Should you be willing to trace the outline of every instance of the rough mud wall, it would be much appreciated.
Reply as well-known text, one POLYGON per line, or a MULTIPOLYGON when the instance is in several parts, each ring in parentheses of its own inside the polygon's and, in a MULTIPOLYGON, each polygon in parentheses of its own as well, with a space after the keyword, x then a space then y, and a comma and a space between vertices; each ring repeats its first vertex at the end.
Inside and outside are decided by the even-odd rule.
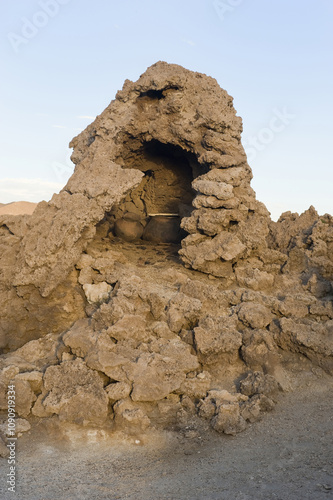
POLYGON ((156 63, 135 83, 127 81, 115 100, 88 128, 72 141, 75 172, 63 190, 48 203, 40 203, 31 217, 0 217, 0 283, 2 347, 5 353, 0 358, 0 409, 5 410, 7 384, 13 380, 17 389, 17 414, 23 418, 58 418, 63 422, 125 429, 136 434, 150 427, 181 429, 212 429, 234 435, 272 409, 281 390, 292 388, 295 372, 311 371, 333 373, 333 218, 329 215, 320 217, 312 207, 302 215, 285 213, 277 223, 271 222, 266 208, 256 200, 250 185, 252 175, 240 141, 241 119, 236 116, 231 97, 211 78, 165 63, 156 63), (163 212, 179 218, 185 236, 178 254, 179 246, 153 244, 140 238, 132 244, 113 234, 117 223, 131 214, 130 222, 148 228, 150 219, 163 212))
MULTIPOLYGON (((233 277, 233 265, 242 257, 247 257, 265 245, 268 216, 266 209, 256 201, 250 185, 251 173, 240 140, 242 124, 233 107, 231 98, 212 78, 161 62, 154 65, 135 83, 126 81, 123 89, 101 115, 70 144, 74 147, 73 160, 76 164, 75 172, 64 189, 49 202, 40 203, 34 213, 25 220, 25 231, 16 237, 15 265, 8 268, 7 258, 3 253, 0 264, 11 277, 0 284, 1 296, 5 304, 8 293, 15 302, 16 314, 12 314, 11 307, 4 307, 1 325, 2 348, 15 346, 14 338, 23 335, 21 342, 45 333, 37 320, 30 320, 34 334, 28 329, 24 338, 23 327, 18 327, 15 316, 25 314, 25 303, 39 302, 38 306, 42 315, 45 306, 49 311, 55 301, 50 297, 68 278, 86 245, 94 237, 96 224, 132 190, 137 186, 138 191, 132 195, 138 206, 133 205, 130 193, 128 202, 135 211, 141 212, 143 218, 151 211, 172 211, 179 215, 183 227, 190 235, 183 242, 181 256, 186 266, 218 276, 233 277), (190 214, 194 205, 195 209, 189 218, 183 217, 190 214)), ((74 312, 68 314, 68 326, 78 315, 74 312)), ((54 332, 55 326, 47 324, 47 328, 54 332)), ((73 303, 81 302, 77 293, 73 303)), ((6 221, 2 226, 6 233, 6 221)), ((68 301, 64 299, 64 309, 68 301)))
POLYGON ((86 301, 82 289, 77 282, 77 275, 74 266, 88 243, 96 233, 96 226, 113 204, 119 202, 127 191, 139 183, 143 174, 137 171, 125 172, 117 165, 96 154, 92 159, 93 169, 90 169, 91 163, 86 159, 72 176, 68 184, 59 194, 55 194, 50 202, 40 202, 31 216, 17 217, 3 216, 0 223, 3 233, 1 244, 4 249, 1 255, 0 297, 3 306, 0 323, 1 348, 6 349, 15 348, 31 339, 40 337, 51 331, 60 331, 77 319, 84 316, 84 306, 86 301))
MULTIPOLYGON (((155 173, 155 181, 164 186, 165 200, 162 191, 147 196, 148 203, 139 195, 144 206, 138 207, 139 203, 130 204, 130 198, 123 210, 142 211, 143 216, 147 216, 147 210, 170 211, 179 214, 183 218, 181 225, 191 235, 183 240, 180 255, 186 266, 221 277, 231 278, 233 274, 233 265, 239 260, 259 253, 266 245, 265 239, 268 233, 269 214, 265 207, 255 199, 255 194, 250 185, 252 176, 241 141, 242 123, 233 107, 232 99, 212 78, 185 70, 180 66, 158 63, 146 71, 136 83, 126 81, 123 90, 117 94, 117 98, 85 131, 71 142, 74 149, 73 160, 78 163, 92 150, 105 150, 111 159, 125 168, 135 168, 155 173), (189 171, 181 166, 181 160, 192 168, 192 202, 189 189, 181 204, 181 194, 173 196, 172 184, 181 185, 180 179, 189 184, 189 171), (174 157, 169 163, 169 169, 163 174, 158 167, 158 150, 162 159, 169 147, 170 152, 177 151, 179 168, 171 169, 178 166, 174 157), (146 151, 155 152, 155 158, 146 151), (153 196, 161 202, 152 202, 153 196)), ((145 179, 139 190, 153 191, 154 178, 145 179)))
MULTIPOLYGON (((236 434, 274 408, 281 391, 293 389, 296 373, 303 377, 313 373, 333 373, 333 320, 332 291, 309 287, 298 272, 282 273, 276 277, 276 288, 273 293, 255 290, 247 287, 225 287, 223 279, 214 279, 203 273, 194 272, 173 261, 167 253, 159 257, 160 249, 148 246, 140 251, 141 244, 116 243, 100 234, 87 247, 76 266, 90 306, 86 316, 61 334, 49 334, 44 338, 27 343, 16 351, 0 357, 0 409, 6 409, 6 391, 9 381, 13 380, 16 386, 18 415, 33 422, 35 418, 59 418, 60 422, 122 430, 137 435, 151 428, 175 429, 184 432, 203 432, 209 428, 229 434, 236 434)), ((272 229, 271 237, 282 243, 272 229)), ((317 284, 329 283, 318 278, 317 284)), ((288 217, 293 221, 297 219, 296 215, 288 217)), ((292 238, 299 235, 289 231, 292 238)))

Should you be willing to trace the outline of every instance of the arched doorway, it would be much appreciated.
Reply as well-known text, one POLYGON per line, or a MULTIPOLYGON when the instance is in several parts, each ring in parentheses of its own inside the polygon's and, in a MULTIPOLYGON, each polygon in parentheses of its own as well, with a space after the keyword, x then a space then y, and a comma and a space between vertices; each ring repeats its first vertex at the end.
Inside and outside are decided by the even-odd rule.
POLYGON ((190 215, 193 208, 191 204, 196 194, 191 185, 194 178, 198 176, 200 167, 194 154, 188 153, 178 146, 162 143, 156 140, 152 140, 142 144, 135 152, 131 148, 122 158, 124 168, 135 168, 140 170, 145 174, 141 183, 126 196, 108 215, 114 234, 128 241, 142 239, 159 243, 179 243, 186 234, 180 227, 181 219, 190 215), (142 225, 142 235, 140 229, 142 225))

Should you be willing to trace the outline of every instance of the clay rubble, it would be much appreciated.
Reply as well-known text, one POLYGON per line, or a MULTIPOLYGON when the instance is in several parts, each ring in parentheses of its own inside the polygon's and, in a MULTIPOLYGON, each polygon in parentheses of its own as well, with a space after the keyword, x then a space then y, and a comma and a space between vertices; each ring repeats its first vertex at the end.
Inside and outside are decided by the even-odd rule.
POLYGON ((333 319, 332 290, 333 254, 333 218, 329 215, 319 216, 313 207, 301 215, 286 212, 274 223, 264 205, 258 201, 250 184, 252 176, 241 141, 242 121, 236 114, 231 97, 212 78, 161 61, 149 68, 136 82, 128 81, 103 113, 71 142, 75 171, 65 187, 48 202, 39 203, 31 216, 0 215, 0 226, 1 368, 0 407, 6 417, 8 384, 16 384, 16 413, 23 433, 38 419, 56 419, 62 423, 96 427, 136 434, 155 428, 179 430, 211 429, 228 434, 235 435, 273 409, 282 391, 292 389, 294 376, 302 376, 304 361, 316 370, 333 374, 333 319))

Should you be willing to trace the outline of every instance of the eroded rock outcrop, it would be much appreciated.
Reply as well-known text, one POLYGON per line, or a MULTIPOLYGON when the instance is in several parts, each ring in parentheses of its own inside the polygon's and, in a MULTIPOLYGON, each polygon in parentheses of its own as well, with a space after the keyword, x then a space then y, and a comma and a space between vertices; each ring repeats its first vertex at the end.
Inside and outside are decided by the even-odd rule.
POLYGON ((257 201, 250 185, 252 174, 241 143, 242 124, 232 105, 232 99, 212 78, 165 63, 156 63, 136 83, 126 81, 123 89, 100 116, 71 142, 76 170, 62 191, 49 202, 40 203, 31 216, 0 216, 1 277, 0 282, 1 313, 0 408, 5 411, 7 384, 14 383, 17 389, 17 414, 25 419, 58 418, 63 422, 123 429, 133 434, 154 427, 179 429, 210 428, 233 435, 274 408, 281 390, 290 388, 295 371, 314 366, 333 374, 333 317, 332 294, 333 254, 333 219, 328 214, 320 218, 312 207, 302 215, 286 213, 274 224, 263 204, 257 201))

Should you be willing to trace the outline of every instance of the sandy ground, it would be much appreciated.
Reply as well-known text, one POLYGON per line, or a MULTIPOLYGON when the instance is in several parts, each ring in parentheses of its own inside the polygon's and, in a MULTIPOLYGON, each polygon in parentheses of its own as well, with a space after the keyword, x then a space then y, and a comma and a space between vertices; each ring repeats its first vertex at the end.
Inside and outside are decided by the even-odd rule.
POLYGON ((1 499, 38 500, 74 500, 78 499, 101 500, 129 499, 136 500, 199 500, 203 499, 234 500, 317 500, 333 498, 333 380, 325 376, 318 379, 314 376, 295 391, 283 394, 274 411, 236 437, 213 434, 191 438, 171 433, 163 433, 123 439, 116 435, 103 437, 91 431, 67 431, 67 438, 58 436, 50 428, 46 431, 43 423, 19 439, 17 454, 18 461, 17 493, 6 493, 5 479, 8 467, 7 463, 3 458, 0 466, 1 482, 1 499))
POLYGON ((22 201, 23 202, 14 202, 6 204, 0 204, 0 215, 21 215, 26 214, 31 215, 37 205, 37 203, 26 202, 22 201))

